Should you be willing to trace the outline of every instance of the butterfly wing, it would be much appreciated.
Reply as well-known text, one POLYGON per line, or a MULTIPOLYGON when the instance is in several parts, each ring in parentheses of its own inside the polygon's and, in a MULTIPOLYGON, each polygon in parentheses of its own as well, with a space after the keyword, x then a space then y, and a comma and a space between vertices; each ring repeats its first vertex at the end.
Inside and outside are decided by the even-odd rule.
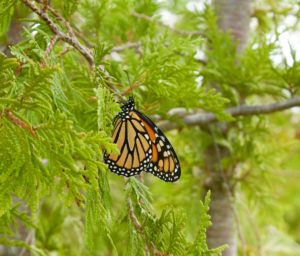
POLYGON ((133 110, 125 114, 121 112, 116 118, 113 133, 113 142, 117 144, 120 154, 105 154, 104 157, 105 163, 107 163, 110 170, 118 175, 122 175, 127 177, 139 174, 143 170, 147 167, 151 159, 152 147, 151 148, 152 143, 148 134, 142 122, 140 117, 133 110))
POLYGON ((152 148, 151 153, 151 158, 150 162, 145 171, 151 173, 161 179, 167 182, 174 182, 180 178, 181 172, 179 161, 177 156, 170 142, 163 133, 148 117, 136 110, 135 111, 141 119, 145 128, 149 135, 151 142, 152 142, 151 147, 152 148))

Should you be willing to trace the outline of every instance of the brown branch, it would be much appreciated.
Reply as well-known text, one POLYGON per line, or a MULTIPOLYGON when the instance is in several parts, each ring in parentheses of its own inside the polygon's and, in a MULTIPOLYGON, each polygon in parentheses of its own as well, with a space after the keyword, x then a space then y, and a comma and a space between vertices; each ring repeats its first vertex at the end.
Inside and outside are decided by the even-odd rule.
MULTIPOLYGON (((63 23, 63 25, 67 28, 69 35, 74 37, 76 36, 81 39, 86 46, 90 48, 94 48, 95 46, 96 45, 91 44, 86 38, 79 30, 76 26, 72 24, 72 27, 71 25, 68 21, 59 14, 59 12, 52 7, 48 5, 47 8, 50 12, 58 21, 63 23)), ((37 0, 40 4, 44 4, 42 3, 46 0, 37 0)))
POLYGON ((139 233, 144 234, 144 231, 142 226, 139 222, 134 212, 134 211, 131 199, 129 197, 128 199, 128 205, 129 215, 132 222, 135 228, 139 233))
POLYGON ((127 43, 122 45, 116 46, 112 48, 112 52, 121 52, 127 49, 128 49, 132 48, 137 49, 141 47, 141 43, 139 42, 129 42, 127 43))
POLYGON ((60 21, 64 24, 68 31, 69 36, 74 37, 76 37, 72 27, 69 22, 60 15, 55 9, 50 6, 48 6, 49 11, 56 17, 58 21, 60 21))
MULTIPOLYGON (((71 30, 67 23, 65 23, 67 27, 68 31, 70 35, 68 35, 61 31, 57 25, 56 25, 45 11, 39 8, 35 5, 33 1, 29 0, 22 0, 23 3, 27 6, 43 20, 49 27, 54 34, 58 36, 58 38, 71 45, 77 50, 81 53, 81 54, 88 62, 91 66, 94 66, 94 59, 89 49, 82 45, 74 35, 73 31, 71 30)), ((50 10, 51 6, 48 6, 48 10, 50 10)), ((62 20, 64 19, 57 14, 62 20)))
POLYGON ((79 31, 79 29, 72 24, 72 27, 73 25, 75 35, 88 47, 91 49, 91 48, 95 48, 96 46, 96 45, 89 41, 87 37, 79 31))
POLYGON ((73 50, 73 48, 72 47, 68 47, 66 48, 57 55, 60 56, 60 57, 73 50))
POLYGON ((48 1, 49 0, 42 0, 43 8, 44 11, 47 12, 49 6, 48 3, 49 5, 48 1))
POLYGON ((188 31, 180 30, 175 28, 171 28, 171 27, 165 24, 160 21, 157 21, 153 19, 153 18, 142 13, 132 12, 131 15, 137 18, 145 20, 151 22, 155 22, 160 26, 168 28, 171 31, 177 34, 184 36, 193 36, 195 35, 200 36, 204 36, 203 33, 202 33, 198 31, 188 31))
POLYGON ((140 223, 136 215, 135 214, 131 199, 129 197, 128 199, 128 207, 129 215, 130 219, 134 226, 137 231, 138 232, 143 236, 146 242, 147 247, 148 251, 152 252, 152 253, 156 252, 154 253, 158 252, 155 247, 153 242, 151 240, 148 244, 147 239, 147 237, 142 225, 140 223))
POLYGON ((19 118, 20 117, 15 116, 13 112, 7 109, 3 112, 5 112, 7 118, 13 123, 19 127, 26 130, 33 136, 37 135, 36 134, 34 129, 27 123, 19 118))
POLYGON ((54 35, 50 41, 45 52, 44 56, 45 60, 50 54, 54 47, 56 43, 59 38, 57 35, 54 35))
MULTIPOLYGON (((251 106, 243 105, 226 109, 225 112, 231 115, 232 117, 245 116, 269 114, 280 111, 292 108, 293 107, 300 106, 300 97, 294 97, 287 100, 267 105, 261 105, 251 106)), ((181 118, 184 125, 189 126, 205 125, 219 121, 216 115, 212 113, 196 113, 192 114, 186 115, 181 118)), ((160 123, 159 127, 164 130, 170 130, 178 128, 182 126, 182 124, 177 123, 169 121, 164 121, 160 123)))
POLYGON ((145 76, 143 73, 139 78, 139 79, 129 86, 127 87, 121 92, 120 93, 121 96, 124 96, 128 94, 134 90, 136 88, 137 88, 143 84, 145 80, 145 76))
POLYGON ((75 33, 74 33, 73 29, 68 21, 59 14, 59 12, 58 12, 53 8, 49 5, 48 4, 48 0, 38 0, 36 1, 39 2, 41 4, 45 5, 45 1, 46 1, 47 6, 47 10, 49 10, 52 15, 59 21, 63 23, 63 25, 67 28, 68 32, 68 33, 71 37, 75 37, 75 33))

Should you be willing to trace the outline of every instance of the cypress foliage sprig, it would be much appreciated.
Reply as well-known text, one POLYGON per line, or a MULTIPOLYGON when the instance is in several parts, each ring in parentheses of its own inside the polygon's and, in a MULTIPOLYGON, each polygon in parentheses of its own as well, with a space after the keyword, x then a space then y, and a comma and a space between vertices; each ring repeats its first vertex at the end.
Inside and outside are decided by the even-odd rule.
MULTIPOLYGON (((139 255, 220 255, 223 248, 208 248, 205 233, 210 224, 209 210, 210 194, 198 205, 201 190, 200 185, 205 182, 203 163, 205 148, 212 143, 207 127, 212 121, 221 123, 216 132, 216 142, 235 154, 225 159, 221 164, 229 168, 227 175, 235 186, 256 170, 263 172, 266 168, 265 162, 271 151, 267 142, 263 147, 261 142, 270 140, 264 117, 255 117, 264 106, 265 115, 273 105, 255 105, 264 96, 280 110, 299 105, 299 64, 294 52, 292 65, 275 66, 270 57, 278 48, 274 43, 255 37, 241 57, 235 55, 235 45, 229 35, 218 31, 216 16, 208 4, 202 11, 190 11, 185 8, 185 3, 178 1, 161 4, 156 1, 87 1, 44 1, 38 0, 6 1, 0 0, 0 43, 5 45, 6 53, 0 54, 0 245, 14 249, 19 247, 38 255, 139 255), (160 115, 160 120, 171 119, 172 128, 181 128, 168 134, 184 167, 181 182, 174 184, 164 184, 145 175, 143 182, 135 178, 124 179, 110 173, 103 161, 103 152, 118 152, 117 146, 111 142, 114 116, 120 111, 120 102, 132 93, 140 110, 148 114, 160 115), (173 28, 160 21, 159 14, 166 7, 179 19, 173 28), (13 23, 22 21, 21 41, 8 47, 13 23), (20 231, 24 226, 30 235, 34 234, 36 240, 25 243, 20 231), (254 106, 240 106, 238 95, 242 95, 247 103, 254 106), (193 124, 193 128, 187 126, 195 114, 198 119, 193 124), (234 171, 241 165, 241 175, 236 177, 234 171), (200 53, 205 54, 205 59, 194 57, 200 53), (198 223, 196 228, 188 229, 191 223, 198 223), (212 83, 219 85, 214 89, 210 88, 212 83), (199 131, 200 124, 206 125, 203 130, 199 131), (230 128, 226 138, 223 132, 230 128), (181 115, 168 115, 175 112, 181 115)), ((253 187, 258 192, 260 185, 248 183, 248 187, 253 187)))

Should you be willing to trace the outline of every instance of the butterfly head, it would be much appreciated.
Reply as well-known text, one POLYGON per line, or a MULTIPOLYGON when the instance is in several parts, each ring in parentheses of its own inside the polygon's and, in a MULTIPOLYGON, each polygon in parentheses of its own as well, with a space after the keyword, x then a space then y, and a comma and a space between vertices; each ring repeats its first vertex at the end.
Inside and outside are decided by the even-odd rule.
POLYGON ((134 110, 135 106, 134 100, 133 97, 129 97, 128 101, 127 101, 123 104, 121 108, 123 112, 129 112, 133 110, 134 110))

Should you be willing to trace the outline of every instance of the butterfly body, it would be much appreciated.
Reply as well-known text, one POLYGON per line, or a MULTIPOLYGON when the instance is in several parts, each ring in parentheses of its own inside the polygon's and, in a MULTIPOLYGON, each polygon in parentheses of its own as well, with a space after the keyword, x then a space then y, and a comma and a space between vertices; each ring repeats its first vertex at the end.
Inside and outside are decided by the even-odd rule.
POLYGON ((127 177, 140 174, 143 171, 148 172, 167 182, 174 182, 180 178, 180 167, 178 158, 171 144, 159 128, 146 116, 137 110, 135 108, 134 100, 131 96, 128 101, 124 103, 121 108, 122 110, 115 118, 113 134, 113 142, 117 144, 120 154, 105 154, 104 159, 111 171, 119 175, 122 175, 127 177))

